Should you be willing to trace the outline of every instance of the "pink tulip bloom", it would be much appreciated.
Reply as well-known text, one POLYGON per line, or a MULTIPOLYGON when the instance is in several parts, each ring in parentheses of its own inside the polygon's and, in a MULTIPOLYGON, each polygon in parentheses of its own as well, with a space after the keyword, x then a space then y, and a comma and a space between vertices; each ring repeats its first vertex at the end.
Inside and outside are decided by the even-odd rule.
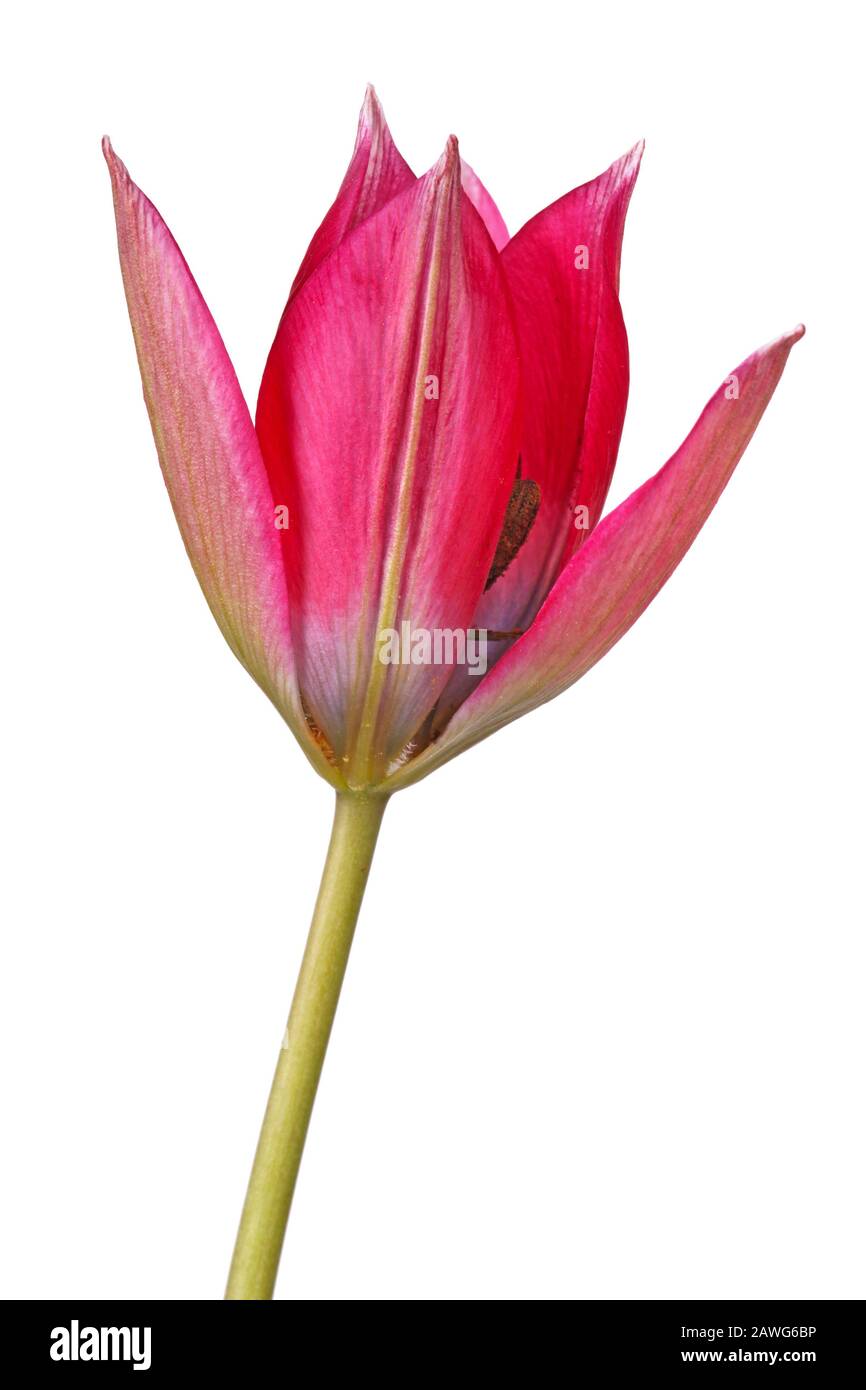
MULTIPOLYGON (((162 470, 187 551, 213 615, 236 656, 277 707, 315 768, 336 788, 340 804, 385 804, 387 797, 578 681, 624 634, 669 578, 711 512, 771 398, 801 326, 753 353, 722 381, 676 454, 622 504, 603 518, 623 425, 629 378, 628 347, 618 293, 624 221, 643 152, 638 145, 597 178, 566 194, 510 237, 496 205, 451 138, 438 162, 419 179, 400 156, 372 88, 368 91, 348 172, 300 265, 267 360, 254 425, 217 327, 172 235, 106 141, 123 277, 145 395, 162 470), (400 655, 384 660, 385 634, 397 634, 400 655), (484 640, 486 660, 472 664, 470 650, 484 640)), ((256 1261, 277 1265, 266 1223, 285 1223, 293 1173, 273 1209, 248 1238, 233 1296, 268 1296, 273 1271, 256 1282, 256 1261)), ((379 820, 366 837, 353 828, 364 880, 379 820)), ((285 1124, 262 1162, 296 1141, 285 1124)), ((255 1169, 248 1202, 268 1203, 255 1169)))

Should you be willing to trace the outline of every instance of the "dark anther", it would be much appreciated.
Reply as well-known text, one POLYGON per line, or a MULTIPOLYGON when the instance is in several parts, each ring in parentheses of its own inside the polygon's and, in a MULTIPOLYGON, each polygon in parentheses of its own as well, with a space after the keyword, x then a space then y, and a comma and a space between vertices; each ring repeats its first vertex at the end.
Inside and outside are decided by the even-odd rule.
POLYGON ((521 466, 519 461, 518 471, 506 510, 503 527, 485 586, 485 593, 503 575, 525 542, 537 515, 541 498, 539 485, 535 482, 521 477, 521 466))

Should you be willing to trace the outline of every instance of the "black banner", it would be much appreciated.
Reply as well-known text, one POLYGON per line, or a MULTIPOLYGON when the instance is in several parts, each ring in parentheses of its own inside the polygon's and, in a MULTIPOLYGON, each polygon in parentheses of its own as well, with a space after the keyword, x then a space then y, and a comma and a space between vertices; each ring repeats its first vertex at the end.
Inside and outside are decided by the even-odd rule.
POLYGON ((415 1333, 412 1310, 379 1323, 377 1314, 368 1312, 357 1329, 350 1311, 330 1315, 335 1330, 325 1332, 310 1306, 283 1302, 248 1304, 209 1302, 9 1302, 2 1305, 6 1345, 16 1348, 15 1362, 28 1374, 32 1369, 61 1382, 70 1376, 159 1378, 180 1373, 249 1374, 267 1366, 308 1376, 312 1359, 328 1375, 340 1367, 412 1382, 417 1375, 488 1374, 500 1365, 511 1374, 526 1371, 534 1381, 548 1374, 570 1378, 586 1371, 699 1375, 705 1367, 760 1367, 804 1377, 858 1371, 863 1340, 863 1301, 759 1302, 734 1300, 722 1302, 633 1301, 568 1303, 550 1318, 549 1329, 522 1315, 501 1326, 495 1314, 475 1312, 455 1339, 446 1314, 420 1314, 424 1325, 415 1333))

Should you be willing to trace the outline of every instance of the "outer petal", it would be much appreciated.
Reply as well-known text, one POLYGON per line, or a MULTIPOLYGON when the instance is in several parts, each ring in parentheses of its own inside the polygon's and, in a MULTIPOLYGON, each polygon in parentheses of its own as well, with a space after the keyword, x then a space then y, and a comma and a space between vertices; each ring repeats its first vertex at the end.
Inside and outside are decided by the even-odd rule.
POLYGON ((360 115, 353 157, 336 198, 311 241, 291 290, 293 296, 317 267, 356 226, 377 212, 390 200, 415 182, 415 177, 396 147, 374 88, 369 85, 360 115))
POLYGON ((539 484, 542 502, 532 532, 517 559, 486 596, 478 615, 478 624, 497 629, 524 629, 529 625, 565 563, 600 518, 614 468, 625 414, 629 376, 627 339, 618 297, 620 256, 625 216, 640 164, 642 145, 637 146, 598 178, 564 196, 527 223, 508 244, 501 257, 515 307, 525 386, 526 411, 521 450, 523 476, 539 484), (578 507, 587 508, 589 527, 580 530, 574 523, 583 519, 578 507))
MULTIPOLYGON (((164 478, 189 557, 212 612, 231 649, 298 734, 309 756, 318 756, 299 708, 294 682, 287 591, 272 496, 253 426, 233 369, 211 315, 174 240, 157 210, 131 179, 106 138, 103 147, 112 181, 121 267, 146 402, 164 478)), ((333 778, 323 758, 317 768, 333 778)))
POLYGON ((476 173, 465 160, 461 160, 461 175, 463 188, 484 222, 497 250, 501 252, 509 240, 509 234, 504 220, 496 204, 476 173))
POLYGON ((584 547, 572 558, 528 632, 515 644, 458 711, 438 741, 393 776, 393 787, 407 785, 509 722, 550 699, 580 678, 618 641, 653 599, 685 554, 718 499, 754 431, 779 381, 791 347, 804 333, 801 326, 746 359, 712 397, 686 441, 662 469, 604 520, 584 547))
POLYGON ((461 195, 456 140, 441 161, 431 172, 352 233, 291 300, 262 379, 257 426, 277 502, 286 495, 297 523, 286 535, 300 687, 311 713, 358 785, 381 773, 421 723, 449 675, 451 664, 383 665, 381 635, 388 631, 468 628, 494 553, 515 468, 519 421, 519 372, 510 309, 499 260, 476 212, 461 195))

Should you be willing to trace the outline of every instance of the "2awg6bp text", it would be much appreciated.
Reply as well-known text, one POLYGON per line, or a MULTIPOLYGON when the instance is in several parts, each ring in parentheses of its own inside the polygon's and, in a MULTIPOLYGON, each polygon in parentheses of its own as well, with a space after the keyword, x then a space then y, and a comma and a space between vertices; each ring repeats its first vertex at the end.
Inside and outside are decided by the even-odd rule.
POLYGON ((751 1329, 737 1325, 731 1325, 726 1328, 681 1327, 681 1337, 686 1338, 712 1341, 725 1338, 736 1340, 742 1340, 747 1338, 772 1340, 798 1338, 810 1338, 815 1335, 817 1328, 813 1326, 766 1325, 762 1326, 753 1325, 751 1329))

